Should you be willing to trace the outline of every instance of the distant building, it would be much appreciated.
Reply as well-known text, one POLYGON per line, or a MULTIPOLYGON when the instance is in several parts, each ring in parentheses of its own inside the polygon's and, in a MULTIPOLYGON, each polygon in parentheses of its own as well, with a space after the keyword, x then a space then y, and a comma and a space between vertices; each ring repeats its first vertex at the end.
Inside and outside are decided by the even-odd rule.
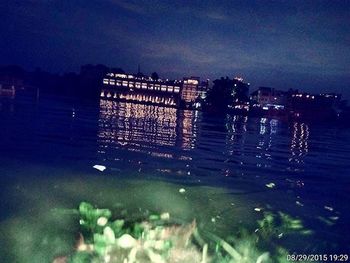
POLYGON ((301 93, 297 92, 290 95, 289 106, 291 110, 292 116, 298 118, 323 119, 332 119, 336 117, 340 111, 340 107, 342 103, 341 96, 340 94, 330 93, 317 94, 301 93))
POLYGON ((193 104, 195 102, 199 95, 199 90, 198 90, 200 82, 200 78, 198 77, 193 77, 187 78, 186 76, 183 80, 183 84, 181 94, 181 98, 183 102, 189 105, 189 104, 193 104))
POLYGON ((137 74, 130 74, 109 72, 103 80, 104 87, 101 92, 101 97, 118 99, 121 100, 165 105, 168 106, 178 106, 181 93, 182 81, 174 80, 165 80, 159 79, 155 80, 149 77, 139 73, 137 74))
POLYGON ((10 97, 14 98, 16 93, 16 90, 22 89, 24 86, 24 82, 23 78, 14 74, 5 72, 1 72, 0 75, 0 96, 10 97))
POLYGON ((204 82, 200 82, 200 77, 184 77, 183 80, 165 80, 154 76, 149 77, 141 73, 133 74, 129 74, 118 71, 116 72, 109 72, 103 79, 103 88, 101 92, 101 97, 114 99, 144 103, 157 104, 174 107, 175 106, 196 107, 200 98, 205 98, 208 87, 208 81, 204 82))
POLYGON ((253 107, 257 107, 261 108, 265 110, 274 109, 283 109, 286 107, 288 99, 288 92, 283 91, 279 90, 269 87, 260 87, 250 95, 250 99, 253 107))
POLYGON ((209 88, 209 79, 205 80, 207 81, 201 81, 198 87, 198 99, 201 99, 199 100, 204 101, 206 99, 208 90, 209 88))

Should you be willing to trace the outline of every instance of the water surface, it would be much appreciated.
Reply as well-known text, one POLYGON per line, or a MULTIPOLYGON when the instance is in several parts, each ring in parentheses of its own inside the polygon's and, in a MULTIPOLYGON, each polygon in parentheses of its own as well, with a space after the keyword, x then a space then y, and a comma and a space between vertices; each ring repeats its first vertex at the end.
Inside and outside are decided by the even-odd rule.
POLYGON ((0 228, 2 233, 0 254, 9 262, 48 262, 55 256, 70 252, 74 244, 74 235, 78 229, 74 215, 61 212, 78 207, 80 201, 88 201, 101 207, 122 207, 131 211, 148 211, 170 212, 173 217, 189 222, 195 218, 200 227, 214 232, 223 237, 240 228, 245 228, 253 232, 257 227, 257 222, 267 210, 276 213, 281 211, 301 220, 306 228, 312 230, 313 234, 307 237, 291 239, 281 238, 281 244, 291 252, 302 253, 345 253, 349 251, 349 193, 350 130, 327 124, 313 124, 301 122, 284 122, 277 119, 255 118, 240 116, 211 116, 198 111, 173 109, 157 106, 102 100, 96 103, 72 101, 64 98, 49 97, 34 101, 28 99, 12 100, 0 99, 0 143, 1 217, 0 228), (107 170, 100 172, 92 167, 97 164, 105 166, 107 170), (178 192, 182 187, 186 193, 178 192))

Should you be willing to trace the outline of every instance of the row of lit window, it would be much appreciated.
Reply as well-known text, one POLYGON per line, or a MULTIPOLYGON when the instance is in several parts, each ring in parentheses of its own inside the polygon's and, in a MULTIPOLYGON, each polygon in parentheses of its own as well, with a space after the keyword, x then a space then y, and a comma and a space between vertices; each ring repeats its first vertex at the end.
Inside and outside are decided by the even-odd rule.
POLYGON ((138 82, 126 81, 111 79, 104 79, 103 82, 103 84, 110 85, 121 86, 125 87, 142 89, 153 90, 158 91, 179 93, 180 91, 180 87, 178 86, 172 86, 156 84, 149 84, 142 82, 138 82))
MULTIPOLYGON (((155 96, 148 96, 142 95, 136 94, 138 95, 133 94, 129 94, 123 95, 125 94, 120 94, 119 97, 121 99, 132 100, 134 101, 145 102, 160 103, 168 105, 176 105, 175 101, 171 98, 167 98, 155 96)), ((106 92, 102 91, 100 96, 102 97, 113 98, 118 98, 118 96, 116 93, 106 92)))
POLYGON ((122 74, 114 73, 116 74, 112 73, 107 73, 107 76, 113 77, 126 78, 132 79, 135 77, 132 75, 122 74))
MULTIPOLYGON (((126 79, 134 79, 150 81, 154 81, 151 77, 143 76, 145 77, 140 77, 129 74, 110 73, 109 73, 107 73, 107 76, 112 77, 126 79)), ((165 82, 169 81, 169 79, 163 80, 164 79, 159 79, 156 81, 161 82, 165 82)), ((182 83, 182 81, 180 80, 175 80, 172 82, 177 83, 182 83)))
POLYGON ((184 83, 185 84, 194 85, 198 85, 199 83, 199 81, 195 79, 187 79, 189 80, 185 80, 184 83))

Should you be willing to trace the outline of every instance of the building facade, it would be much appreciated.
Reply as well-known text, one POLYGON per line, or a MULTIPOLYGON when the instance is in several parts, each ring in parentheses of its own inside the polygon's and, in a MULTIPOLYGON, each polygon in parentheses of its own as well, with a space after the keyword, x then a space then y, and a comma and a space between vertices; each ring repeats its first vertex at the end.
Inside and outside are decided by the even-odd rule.
POLYGON ((279 90, 269 87, 259 87, 256 91, 251 94, 250 99, 252 102, 254 107, 258 107, 262 108, 266 110, 273 109, 284 109, 287 103, 288 99, 288 93, 284 91, 279 90))
POLYGON ((101 92, 101 97, 108 98, 112 98, 121 100, 139 102, 157 104, 161 104, 167 106, 177 106, 179 102, 182 82, 177 80, 171 80, 173 81, 159 79, 155 80, 150 77, 138 74, 138 75, 121 73, 108 73, 103 80, 103 88, 101 92))
POLYGON ((100 95, 102 98, 113 99, 143 103, 156 104, 173 107, 182 106, 193 107, 200 94, 199 90, 200 84, 200 78, 196 77, 185 78, 182 80, 168 80, 156 79, 140 74, 134 74, 118 73, 108 72, 103 80, 103 87, 100 95))

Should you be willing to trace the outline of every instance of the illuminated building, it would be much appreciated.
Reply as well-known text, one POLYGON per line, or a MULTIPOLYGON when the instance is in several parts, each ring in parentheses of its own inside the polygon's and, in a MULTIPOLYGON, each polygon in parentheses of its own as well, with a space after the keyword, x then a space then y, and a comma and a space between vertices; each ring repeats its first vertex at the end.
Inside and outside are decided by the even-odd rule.
POLYGON ((283 91, 277 90, 273 88, 269 87, 259 87, 259 89, 252 93, 250 98, 253 103, 254 107, 259 107, 265 110, 274 109, 284 109, 287 103, 288 93, 283 91))
POLYGON ((331 119, 335 119, 337 115, 340 110, 341 103, 342 103, 340 94, 331 93, 323 94, 316 94, 302 93, 296 92, 290 95, 289 102, 289 108, 290 106, 292 116, 296 118, 320 120, 331 119))
POLYGON ((188 78, 184 78, 183 81, 183 85, 181 94, 181 98, 184 103, 188 105, 193 104, 196 100, 197 99, 199 94, 198 93, 199 81, 200 81, 199 77, 192 77, 188 78))
POLYGON ((0 96, 2 96, 14 98, 15 96, 16 91, 14 86, 12 86, 8 88, 3 88, 2 84, 0 84, 0 96))
POLYGON ((24 84, 23 79, 12 76, 11 75, 1 74, 0 77, 0 96, 2 96, 14 98, 16 93, 16 90, 24 87, 24 84))
POLYGON ((109 99, 117 99, 123 101, 130 101, 143 103, 156 104, 173 107, 179 104, 182 82, 177 80, 171 80, 173 81, 159 79, 155 80, 149 77, 139 74, 135 75, 122 73, 110 73, 103 79, 104 86, 101 92, 101 97, 109 99))
POLYGON ((209 79, 205 80, 207 81, 201 81, 198 87, 198 98, 202 100, 205 100, 207 96, 207 94, 209 87, 209 79))

